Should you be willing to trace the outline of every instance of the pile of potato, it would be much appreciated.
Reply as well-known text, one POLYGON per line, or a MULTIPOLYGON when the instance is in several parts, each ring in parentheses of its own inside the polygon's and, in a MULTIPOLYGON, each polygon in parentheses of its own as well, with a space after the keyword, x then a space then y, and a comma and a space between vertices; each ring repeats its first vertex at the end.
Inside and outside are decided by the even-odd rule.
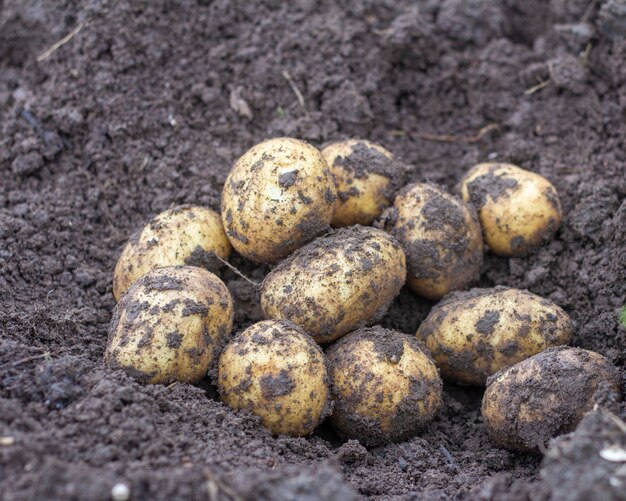
POLYGON ((442 404, 443 379, 462 384, 486 386, 482 414, 488 434, 499 446, 534 452, 555 435, 571 430, 593 404, 596 392, 620 392, 618 371, 599 354, 566 346, 575 328, 572 319, 556 304, 528 292, 504 287, 468 288, 479 281, 485 245, 494 254, 521 257, 552 239, 561 221, 561 207, 555 187, 543 177, 508 164, 478 164, 459 183, 459 198, 430 183, 403 184, 408 169, 378 144, 356 139, 329 144, 322 151, 293 138, 276 138, 255 145, 235 163, 223 187, 221 215, 205 207, 183 206, 162 212, 129 240, 114 269, 113 292, 117 302, 109 333, 105 363, 147 383, 197 382, 213 373, 222 400, 232 408, 250 411, 273 433, 299 436, 310 434, 326 417, 340 435, 373 446, 410 438, 435 418, 442 404), (234 250, 249 261, 274 265, 260 285, 260 306, 266 319, 232 336, 234 306, 229 290, 216 274, 234 250), (376 326, 405 283, 419 296, 438 302, 413 336, 376 326))

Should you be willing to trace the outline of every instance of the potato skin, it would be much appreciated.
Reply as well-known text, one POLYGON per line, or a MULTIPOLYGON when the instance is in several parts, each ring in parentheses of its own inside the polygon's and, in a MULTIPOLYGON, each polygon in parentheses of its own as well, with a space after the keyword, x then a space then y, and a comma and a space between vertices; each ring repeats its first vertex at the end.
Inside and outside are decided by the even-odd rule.
POLYGON ((157 215, 140 231, 131 236, 116 264, 113 281, 113 296, 118 302, 122 294, 131 284, 151 270, 168 266, 183 265, 200 266, 212 271, 218 270, 221 264, 212 254, 216 254, 223 259, 228 259, 233 249, 224 231, 219 214, 208 208, 190 205, 183 205, 165 211, 157 215))
POLYGON ((253 262, 266 263, 278 261, 328 229, 333 214, 336 192, 332 174, 320 152, 310 144, 291 138, 277 138, 260 143, 248 150, 234 165, 225 183, 222 195, 221 214, 226 233, 236 251, 253 262))
POLYGON ((564 311, 551 301, 526 291, 498 286, 499 287, 451 293, 435 306, 418 329, 417 336, 430 350, 444 377, 456 382, 477 385, 484 385, 488 377, 503 368, 514 364, 550 347, 566 344, 574 331, 574 323, 564 311))
POLYGON ((267 320, 252 325, 235 337, 226 347, 220 356, 218 372, 218 389, 223 401, 233 409, 245 409, 260 417, 263 425, 276 434, 303 436, 310 434, 329 413, 331 408, 328 376, 325 358, 320 348, 308 334, 291 322, 285 321, 267 320))
POLYGON ((375 219, 381 215, 382 211, 392 203, 395 192, 403 183, 405 171, 404 165, 394 160, 392 153, 379 145, 366 140, 356 139, 351 139, 331 143, 321 151, 334 177, 338 197, 335 203, 334 214, 331 225, 335 227, 349 226, 354 224, 371 225, 375 219))
POLYGON ((414 337, 376 326, 355 331, 349 334, 330 347, 327 353, 331 382, 331 391, 335 406, 329 421, 344 438, 354 438, 368 446, 374 446, 409 438, 431 421, 440 409, 442 398, 442 382, 435 364, 414 337))
POLYGON ((391 302, 400 290, 405 280, 406 270, 405 256, 398 242, 390 235, 378 229, 358 225, 338 230, 318 239, 295 252, 266 276, 261 291, 261 306, 266 318, 289 320, 300 326, 319 343, 330 342, 355 329, 376 321, 383 316, 391 302))
POLYGON ((584 414, 592 409, 596 400, 593 395, 599 390, 598 398, 604 399, 611 394, 620 395, 620 373, 607 359, 596 353, 579 348, 555 347, 533 356, 495 374, 488 381, 482 404, 482 414, 488 434, 494 443, 508 449, 527 452, 539 452, 538 447, 546 444, 549 439, 574 430, 584 414))
POLYGON ((417 294, 432 300, 438 300, 452 290, 464 289, 473 282, 478 280, 483 259, 483 246, 481 230, 474 210, 466 204, 436 186, 423 183, 415 183, 404 188, 395 199, 393 208, 387 210, 380 221, 386 230, 396 237, 403 247, 407 257, 408 270, 407 283, 417 294))
POLYGON ((532 252, 552 239, 561 223, 562 215, 561 205, 556 189, 547 179, 537 174, 510 164, 494 163, 481 163, 472 168, 461 181, 461 193, 464 200, 474 205, 478 213, 486 244, 493 253, 504 256, 522 256, 532 252))
POLYGON ((128 374, 145 383, 196 382, 206 376, 231 332, 234 314, 232 298, 224 283, 215 275, 201 268, 189 266, 178 266, 161 268, 151 271, 132 284, 115 307, 109 331, 105 360, 107 367, 124 369, 128 374))

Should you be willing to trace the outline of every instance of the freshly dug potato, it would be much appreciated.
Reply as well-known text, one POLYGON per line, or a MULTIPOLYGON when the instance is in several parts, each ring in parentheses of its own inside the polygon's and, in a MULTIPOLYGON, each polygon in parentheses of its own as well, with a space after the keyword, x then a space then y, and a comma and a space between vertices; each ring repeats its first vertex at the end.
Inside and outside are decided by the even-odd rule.
POLYGON ((438 300, 450 291, 463 289, 479 278, 483 257, 483 245, 481 231, 474 209, 436 186, 428 184, 416 183, 406 187, 399 193, 394 202, 394 206, 386 211, 381 221, 384 228, 397 238, 406 252, 408 268, 407 284, 418 294, 432 300, 438 300))
POLYGON ((331 225, 335 227, 348 226, 356 224, 369 225, 392 203, 395 192, 403 183, 405 172, 404 165, 394 160, 392 154, 380 145, 364 140, 352 139, 329 144, 321 151, 334 176, 338 196, 331 225))
POLYGON ((537 174, 510 164, 492 163, 481 163, 472 168, 461 181, 461 192, 464 200, 472 204, 476 208, 483 231, 485 242, 493 253, 505 256, 523 256, 552 239, 561 223, 562 215, 561 205, 556 189, 548 180, 537 174))
POLYGON ((436 305, 418 329, 417 336, 430 350, 444 377, 456 382, 478 385, 484 385, 488 377, 503 368, 514 364, 550 347, 566 344, 573 333, 574 323, 564 311, 551 301, 526 291, 497 286, 499 287, 451 293, 436 305))
POLYGON ((131 236, 116 264, 113 281, 113 294, 116 301, 120 299, 121 295, 131 284, 151 270, 168 266, 183 265, 199 266, 215 272, 222 264, 214 257, 216 255, 226 260, 232 252, 232 248, 223 228, 219 214, 208 208, 190 205, 184 205, 167 210, 154 217, 142 230, 131 236))
POLYGON ((597 353, 578 348, 559 347, 546 350, 498 373, 489 379, 482 403, 482 414, 488 434, 495 443, 507 449, 522 451, 536 451, 551 438, 572 431, 586 412, 591 410, 596 402, 605 402, 620 396, 620 375, 617 369, 606 359, 597 353))
POLYGON ((335 429, 344 437, 357 439, 369 447, 409 438, 431 421, 441 407, 442 383, 434 362, 422 349, 416 339, 401 333, 376 326, 358 330, 349 334, 330 347, 327 353, 331 382, 331 392, 335 405, 330 420, 335 429))
POLYGON ((336 192, 332 174, 320 152, 310 144, 291 138, 277 138, 260 143, 249 150, 236 162, 227 179, 223 191, 221 213, 226 232, 233 246, 241 255, 255 262, 275 262, 327 230, 333 214, 336 192))
POLYGON ((406 272, 405 256, 398 242, 388 234, 372 227, 354 226, 335 231, 331 234, 320 238, 300 249, 281 263, 265 278, 261 291, 261 306, 266 318, 289 320, 300 326, 319 343, 330 342, 355 329, 376 321, 382 317, 404 283, 406 272))
POLYGON ((319 346, 300 328, 288 321, 267 320, 254 324, 239 334, 229 343, 220 356, 218 372, 218 389, 223 401, 233 409, 245 409, 260 417, 263 425, 277 434, 303 436, 311 433, 330 411, 328 375, 324 356, 319 346))
POLYGON ((148 273, 132 284, 122 296, 115 308, 110 326, 105 361, 109 367, 122 369, 132 376, 146 383, 196 382, 206 376, 231 332, 234 314, 232 298, 224 283, 215 275, 199 267, 185 266, 158 268, 148 273))

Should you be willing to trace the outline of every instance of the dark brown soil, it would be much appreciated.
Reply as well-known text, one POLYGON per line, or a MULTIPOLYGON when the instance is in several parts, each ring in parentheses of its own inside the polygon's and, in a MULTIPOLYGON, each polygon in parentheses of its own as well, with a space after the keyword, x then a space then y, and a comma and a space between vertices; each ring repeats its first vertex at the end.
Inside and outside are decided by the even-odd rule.
POLYGON ((590 499, 619 500, 624 499, 624 469, 623 452, 626 448, 626 435, 623 423, 618 422, 613 414, 604 410, 590 412, 583 420, 576 431, 558 438, 546 455, 543 463, 542 472, 544 483, 551 489, 554 499, 567 499, 573 501, 584 501, 590 499), (615 455, 609 453, 622 450, 622 459, 618 461, 615 455))
MULTIPOLYGON (((378 499, 538 499, 567 497, 572 479, 550 461, 540 477, 540 458, 499 450, 489 442, 479 412, 482 390, 447 385, 441 415, 419 436, 402 443, 368 450, 352 440, 344 443, 325 425, 309 439, 273 438, 255 419, 222 406, 210 385, 143 386, 122 373, 104 370, 103 356, 113 304, 111 285, 114 262, 128 236, 161 210, 186 202, 218 208, 221 189, 232 162, 254 143, 271 136, 297 136, 316 145, 357 135, 379 142, 411 167, 407 181, 427 181, 452 188, 476 161, 509 161, 547 176, 560 193, 565 221, 554 240, 529 257, 509 259, 486 255, 480 286, 517 286, 549 298, 567 310, 578 324, 572 344, 604 354, 625 373, 626 331, 618 322, 626 297, 626 8, 623 0, 492 0, 275 1, 179 0, 148 2, 97 0, 0 0, 0 437, 0 491, 4 499, 108 499, 115 483, 126 482, 134 499, 207 499, 237 497, 272 499, 349 499, 351 491, 378 499), (80 25, 74 37, 42 61, 35 58, 80 25)), ((390 308, 383 325, 411 334, 433 305, 404 290, 390 308)), ((254 290, 234 273, 222 273, 237 301, 237 330, 260 318, 254 290)), ((268 270, 234 258, 233 263, 258 282, 268 270)), ((602 489, 611 470, 594 464, 592 489, 602 489)), ((577 472, 582 456, 573 449, 566 456, 577 472)), ((582 430, 581 447, 600 439, 582 430)))

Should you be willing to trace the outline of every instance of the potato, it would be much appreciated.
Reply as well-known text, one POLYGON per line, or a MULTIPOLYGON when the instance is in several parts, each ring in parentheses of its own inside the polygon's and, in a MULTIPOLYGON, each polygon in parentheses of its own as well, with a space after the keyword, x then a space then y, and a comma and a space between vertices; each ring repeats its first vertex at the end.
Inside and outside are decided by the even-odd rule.
POLYGON ((610 362, 597 353, 578 348, 560 347, 549 349, 508 368, 489 378, 482 404, 482 414, 488 434, 495 444, 508 449, 522 451, 538 451, 549 439, 574 430, 585 413, 591 410, 597 401, 608 401, 618 398, 620 393, 620 373, 610 362))
POLYGON ((369 447, 409 438, 431 421, 441 407, 442 383, 434 362, 423 350, 415 338, 377 326, 358 330, 349 334, 330 347, 327 353, 331 383, 331 392, 335 405, 330 421, 339 434, 346 438, 355 438, 369 447))
POLYGON ((497 286, 499 287, 451 293, 435 306, 418 329, 417 336, 430 350, 444 377, 456 382, 478 385, 484 385, 488 377, 504 367, 509 366, 553 346, 567 344, 573 332, 574 323, 564 311, 551 301, 525 291, 497 286))
POLYGON ((255 324, 240 333, 229 343, 220 356, 218 372, 218 389, 223 401, 233 409, 245 409, 261 418, 262 424, 277 434, 300 436, 308 435, 330 413, 331 405, 329 397, 328 375, 324 356, 318 345, 300 328, 288 321, 267 320, 255 324))
POLYGON ((155 217, 140 231, 131 236, 116 264, 113 281, 113 292, 115 300, 119 300, 122 294, 131 284, 151 270, 168 266, 183 265, 200 266, 215 272, 222 265, 215 255, 227 260, 233 250, 224 231, 219 214, 208 208, 190 205, 185 205, 164 211, 155 217))
POLYGON ((378 229, 360 226, 354 226, 338 230, 307 245, 282 262, 266 276, 261 289, 261 306, 266 318, 289 320, 300 326, 318 342, 323 343, 332 341, 357 328, 376 321, 382 317, 404 283, 406 272, 405 256, 399 244, 392 236, 378 229))
POLYGON ((231 332, 233 321, 233 301, 227 288, 217 276, 201 268, 189 266, 175 266, 156 269, 148 273, 132 284, 122 296, 115 308, 110 326, 105 361, 109 367, 122 369, 132 376, 146 383, 196 382, 204 377, 217 360, 217 356, 231 332))
POLYGON ((356 224, 370 225, 393 200, 395 192, 403 183, 405 171, 404 165, 399 162, 394 161, 392 154, 380 145, 364 140, 352 139, 329 144, 321 151, 333 174, 338 196, 331 225, 335 227, 348 226, 356 224))
POLYGON ((227 179, 223 190, 221 214, 226 232, 234 248, 243 256, 255 262, 265 263, 278 261, 328 229, 333 214, 336 192, 332 174, 320 152, 309 144, 290 138, 277 138, 260 143, 249 150, 236 162, 227 179))
POLYGON ((464 289, 473 282, 478 280, 483 257, 483 245, 480 226, 472 208, 434 185, 417 183, 405 187, 395 199, 393 208, 387 210, 379 223, 399 240, 407 256, 408 272, 407 283, 417 294, 432 300, 438 300, 452 290, 464 289))
POLYGON ((483 163, 477 165, 469 171, 461 181, 461 192, 464 200, 474 205, 478 213, 483 232, 485 242, 493 253, 504 256, 521 256, 530 253, 553 238, 561 222, 562 214, 560 201, 555 188, 548 180, 537 174, 509 164, 491 163, 483 163))

